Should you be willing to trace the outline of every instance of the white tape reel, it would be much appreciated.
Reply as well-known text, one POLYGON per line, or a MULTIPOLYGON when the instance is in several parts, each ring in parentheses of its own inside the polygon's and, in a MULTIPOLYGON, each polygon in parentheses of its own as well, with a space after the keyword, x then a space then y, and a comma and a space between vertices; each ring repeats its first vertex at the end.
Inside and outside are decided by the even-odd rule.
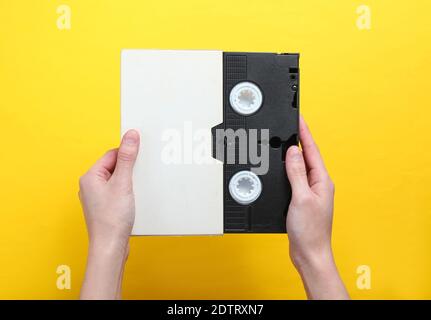
POLYGON ((229 186, 229 191, 233 199, 240 204, 247 205, 252 203, 259 198, 262 190, 262 185, 260 180, 256 174, 251 171, 244 170, 237 173, 230 179, 229 186))
POLYGON ((242 115, 250 115, 258 111, 262 104, 263 98, 261 90, 254 84, 250 82, 240 82, 231 90, 230 95, 230 103, 233 109, 238 113, 242 115))

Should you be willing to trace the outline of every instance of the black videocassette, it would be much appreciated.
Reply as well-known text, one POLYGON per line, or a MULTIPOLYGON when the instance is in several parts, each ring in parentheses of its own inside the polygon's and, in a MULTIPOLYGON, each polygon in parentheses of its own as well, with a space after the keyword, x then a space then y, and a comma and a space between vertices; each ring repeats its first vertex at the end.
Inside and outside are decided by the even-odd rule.
MULTIPOLYGON (((224 152, 223 162, 224 226, 224 233, 286 233, 286 215, 291 196, 291 190, 285 169, 285 155, 289 146, 298 144, 299 120, 299 54, 223 52, 223 123, 213 128, 213 156, 217 157, 216 148, 223 148, 224 152), (239 163, 236 158, 235 163, 228 163, 226 157, 228 145, 226 139, 217 139, 215 129, 231 130, 245 129, 246 133, 251 129, 269 129, 269 139, 262 139, 259 135, 255 143, 259 154, 263 146, 268 147, 268 170, 266 174, 257 175, 258 179, 241 177, 241 172, 248 172, 255 166, 248 157, 246 163, 239 163), (257 183, 259 188, 258 196, 249 203, 238 199, 234 199, 236 186, 242 193, 243 187, 256 191, 257 183), (257 111, 248 114, 241 109, 241 105, 235 102, 237 97, 251 100, 250 104, 259 104, 257 111)), ((239 158, 239 151, 234 155, 239 158)), ((234 145, 236 151, 238 146, 234 145)))

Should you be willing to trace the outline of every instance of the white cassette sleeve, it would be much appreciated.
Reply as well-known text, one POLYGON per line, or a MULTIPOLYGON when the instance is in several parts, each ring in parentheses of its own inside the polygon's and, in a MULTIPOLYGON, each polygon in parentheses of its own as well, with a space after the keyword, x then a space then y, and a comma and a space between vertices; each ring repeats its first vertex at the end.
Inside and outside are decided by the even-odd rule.
POLYGON ((141 136, 140 150, 134 170, 133 182, 136 212, 132 235, 212 235, 223 234, 223 164, 212 158, 211 128, 223 121, 223 53, 218 51, 145 50, 123 50, 121 56, 121 134, 132 128, 137 129, 141 136))

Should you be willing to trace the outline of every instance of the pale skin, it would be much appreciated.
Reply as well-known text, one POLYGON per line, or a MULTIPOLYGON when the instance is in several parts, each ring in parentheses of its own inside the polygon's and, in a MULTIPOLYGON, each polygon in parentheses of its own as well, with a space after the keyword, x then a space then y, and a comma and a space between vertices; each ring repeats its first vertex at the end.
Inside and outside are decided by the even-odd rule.
POLYGON ((307 125, 301 116, 299 134, 302 151, 296 146, 290 147, 286 154, 286 170, 292 189, 292 198, 288 211, 286 222, 289 241, 289 251, 292 262, 301 276, 308 299, 349 299, 349 296, 338 272, 333 255, 331 242, 334 198, 334 185, 326 169, 318 148, 314 141, 307 125))
MULTIPOLYGON (((129 241, 134 219, 134 198, 132 180, 133 167, 139 150, 139 135, 137 131, 131 130, 124 135, 119 148, 109 151, 90 168, 86 174, 81 177, 79 195, 85 215, 89 237, 89 246, 86 273, 81 290, 81 299, 120 299, 123 274, 129 251, 129 241)), ((292 198, 288 211, 286 222, 289 241, 289 252, 293 264, 301 276, 308 299, 350 299, 337 270, 332 250, 331 242, 334 194, 334 185, 330 178, 318 149, 304 120, 300 119, 300 142, 303 150, 295 146, 290 147, 286 154, 286 172, 292 187, 292 198)))

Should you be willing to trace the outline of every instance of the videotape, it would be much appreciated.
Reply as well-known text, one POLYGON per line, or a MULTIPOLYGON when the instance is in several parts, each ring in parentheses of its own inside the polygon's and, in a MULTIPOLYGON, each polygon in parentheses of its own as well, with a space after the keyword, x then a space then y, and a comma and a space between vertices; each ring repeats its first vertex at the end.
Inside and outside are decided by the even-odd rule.
POLYGON ((214 140, 214 146, 224 144, 225 156, 229 147, 234 147, 236 151, 234 163, 229 163, 226 156, 222 159, 224 166, 224 233, 277 233, 286 231, 285 223, 287 211, 291 196, 291 189, 285 173, 285 155, 288 147, 298 143, 299 109, 299 54, 249 53, 224 53, 223 55, 223 123, 215 128, 231 129, 235 131, 242 129, 247 132, 248 155, 246 163, 240 162, 239 133, 229 143, 234 145, 228 145, 227 140, 214 140), (256 144, 255 148, 260 154, 259 170, 252 171, 257 165, 250 159, 252 144, 256 144), (258 138, 253 140, 249 130, 257 130, 258 138), (268 130, 268 134, 262 137, 263 130, 268 130))
POLYGON ((136 212, 133 235, 220 235, 224 233, 286 233, 285 219, 292 192, 285 171, 285 155, 288 148, 298 143, 299 117, 299 54, 281 53, 204 51, 196 50, 123 50, 121 62, 121 134, 132 128, 139 129, 141 136, 141 145, 134 171, 134 187, 136 212))

